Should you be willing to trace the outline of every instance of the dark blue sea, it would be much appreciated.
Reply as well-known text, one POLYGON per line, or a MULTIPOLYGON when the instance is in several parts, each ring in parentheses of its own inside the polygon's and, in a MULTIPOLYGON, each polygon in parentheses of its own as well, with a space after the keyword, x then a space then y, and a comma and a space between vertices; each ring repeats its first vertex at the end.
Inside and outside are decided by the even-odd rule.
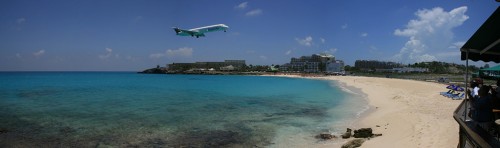
POLYGON ((313 135, 323 132, 341 132, 353 122, 365 105, 361 95, 344 91, 342 86, 332 81, 280 77, 248 76, 172 75, 137 74, 132 72, 0 72, 0 147, 269 147, 294 146, 294 143, 317 143, 313 135))

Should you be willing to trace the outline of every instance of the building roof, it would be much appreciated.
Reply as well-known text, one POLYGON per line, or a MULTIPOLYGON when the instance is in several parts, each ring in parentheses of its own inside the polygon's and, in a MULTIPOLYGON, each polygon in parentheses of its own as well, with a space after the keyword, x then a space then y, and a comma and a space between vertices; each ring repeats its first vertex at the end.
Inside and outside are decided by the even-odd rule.
POLYGON ((469 60, 478 61, 490 62, 491 61, 496 63, 500 63, 500 5, 495 11, 482 25, 473 35, 463 46, 460 50, 461 52, 461 60, 467 60, 467 51, 469 51, 468 58, 469 60))

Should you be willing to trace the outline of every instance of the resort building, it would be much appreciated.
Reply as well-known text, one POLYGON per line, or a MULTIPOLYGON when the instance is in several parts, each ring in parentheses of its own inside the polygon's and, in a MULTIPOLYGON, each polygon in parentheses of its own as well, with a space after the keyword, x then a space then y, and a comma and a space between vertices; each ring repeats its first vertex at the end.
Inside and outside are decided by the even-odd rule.
POLYGON ((326 72, 329 73, 344 73, 345 69, 344 68, 344 62, 341 60, 336 60, 328 62, 327 61, 326 68, 326 72))
POLYGON ((333 55, 325 54, 314 54, 310 56, 303 56, 299 58, 291 58, 291 62, 280 66, 279 70, 284 71, 300 72, 313 73, 323 72, 330 73, 340 73, 344 71, 344 62, 340 60, 335 60, 335 58, 333 55))
POLYGON ((220 71, 234 71, 235 69, 235 67, 231 65, 228 66, 220 67, 220 71))

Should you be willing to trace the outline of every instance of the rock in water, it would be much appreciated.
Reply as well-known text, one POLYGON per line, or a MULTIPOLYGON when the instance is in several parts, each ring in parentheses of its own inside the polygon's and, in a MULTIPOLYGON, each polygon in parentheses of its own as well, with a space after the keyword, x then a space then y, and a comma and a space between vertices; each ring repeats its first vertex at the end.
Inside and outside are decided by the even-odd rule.
POLYGON ((10 132, 8 130, 4 128, 0 128, 0 134, 10 132))
POLYGON ((353 137, 358 138, 368 138, 373 136, 372 129, 370 128, 360 128, 362 129, 354 130, 354 134, 353 137))
POLYGON ((328 133, 322 133, 316 136, 315 137, 319 139, 328 140, 333 138, 337 138, 333 135, 328 133))
POLYGON ((341 146, 341 148, 353 148, 360 147, 362 144, 363 143, 365 142, 365 139, 355 139, 351 140, 341 146))
POLYGON ((352 133, 350 132, 353 131, 349 128, 348 127, 345 133, 341 135, 343 139, 346 139, 351 137, 352 133))

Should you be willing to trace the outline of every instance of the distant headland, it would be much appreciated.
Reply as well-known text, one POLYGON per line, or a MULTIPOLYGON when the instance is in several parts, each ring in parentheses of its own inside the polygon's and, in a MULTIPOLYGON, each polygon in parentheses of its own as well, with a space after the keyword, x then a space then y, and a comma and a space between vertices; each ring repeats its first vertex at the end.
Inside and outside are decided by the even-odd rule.
MULTIPOLYGON (((344 65, 344 61, 336 59, 333 55, 322 53, 308 56, 294 57, 291 58, 289 63, 278 65, 253 65, 251 64, 247 65, 245 60, 225 60, 221 62, 205 62, 183 63, 176 63, 168 64, 163 67, 158 65, 154 68, 147 69, 137 73, 152 74, 192 74, 215 75, 257 75, 282 73, 287 74, 306 74, 335 75, 350 75, 354 74, 359 75, 378 75, 385 76, 421 74, 433 74, 444 75, 448 74, 457 75, 465 74, 465 65, 435 61, 429 62, 423 62, 411 64, 405 64, 393 62, 370 60, 356 60, 354 66, 344 65)), ((469 66, 470 71, 476 71, 482 68, 482 67, 469 66)), ((489 64, 485 64, 484 68, 488 68, 489 64)))

